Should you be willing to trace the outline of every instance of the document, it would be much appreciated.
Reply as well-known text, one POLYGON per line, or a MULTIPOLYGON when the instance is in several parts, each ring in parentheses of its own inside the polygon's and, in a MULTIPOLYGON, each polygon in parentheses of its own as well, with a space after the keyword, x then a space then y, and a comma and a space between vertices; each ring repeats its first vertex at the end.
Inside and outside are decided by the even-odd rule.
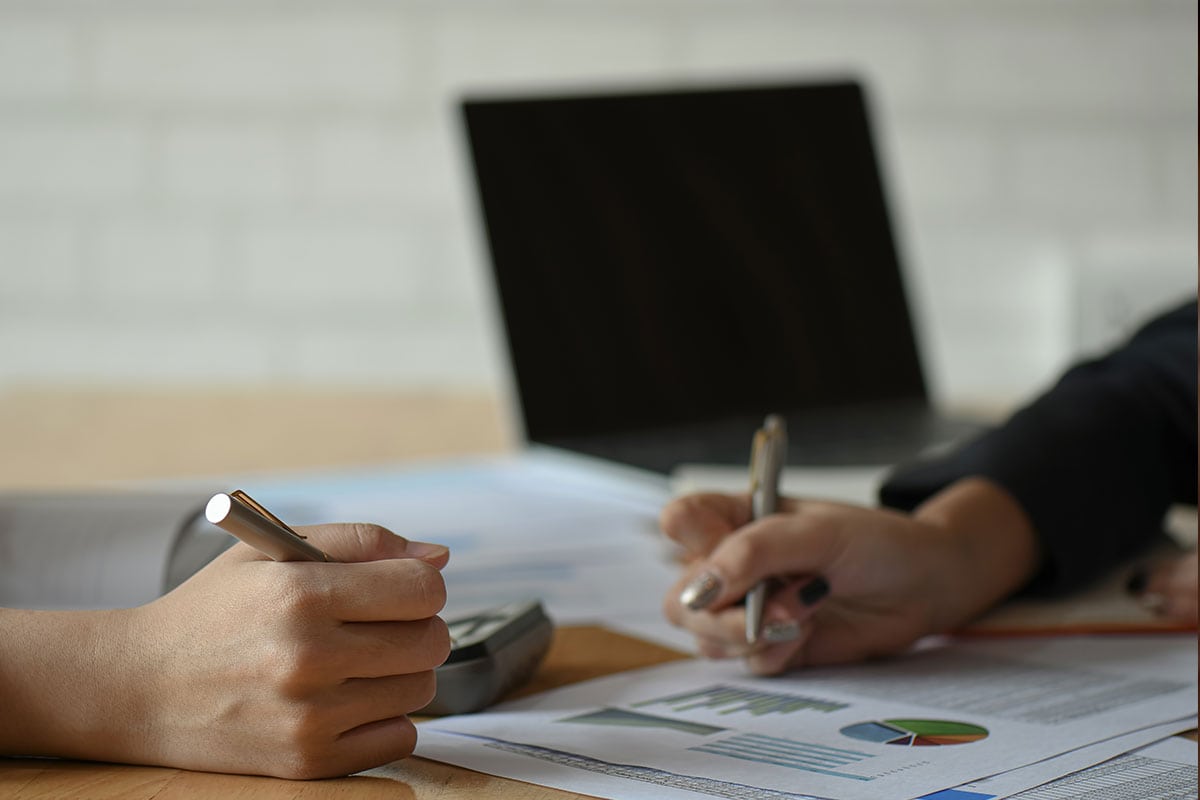
POLYGON ((765 798, 814 796, 839 800, 911 799, 1018 768, 1120 735, 1196 715, 1196 654, 1194 637, 1144 637, 957 643, 874 663, 808 670, 770 679, 748 677, 738 663, 690 661, 603 678, 501 706, 489 713, 422 722, 417 754, 487 772, 599 796, 765 798))
MULTIPOLYGON (((1023 767, 949 790, 926 795, 922 800, 989 800, 1014 796, 1033 797, 1032 790, 1037 788, 1047 800, 1064 800, 1078 797, 1080 782, 1072 778, 1096 765, 1111 776, 1124 769, 1113 769, 1120 761, 1119 757, 1148 744, 1171 741, 1169 736, 1196 729, 1196 717, 1151 727, 1110 739, 1023 767)), ((1140 794, 1136 785, 1141 779, 1131 772, 1122 781, 1130 790, 1112 795, 1106 800, 1149 800, 1156 796, 1152 793, 1140 794)), ((1176 738, 1190 747, 1195 764, 1196 743, 1176 738)), ((1194 793, 1196 776, 1193 770, 1191 787, 1194 793)), ((1137 770, 1143 777, 1146 770, 1137 770)), ((1172 780, 1172 789, 1179 788, 1172 780)), ((1171 796, 1178 800, 1182 800, 1181 796, 1171 796)))
POLYGON ((408 538, 442 543, 451 549, 450 562, 443 571, 449 600, 443 615, 457 616, 519 600, 538 598, 556 623, 599 623, 636 630, 642 635, 676 645, 685 641, 661 618, 661 599, 679 575, 668 541, 658 529, 658 514, 671 496, 664 478, 586 458, 549 451, 536 451, 510 457, 483 458, 389 469, 248 481, 241 487, 292 525, 335 521, 372 521, 408 538))
POLYGON ((996 792, 995 785, 998 781, 988 780, 931 796, 926 800, 998 800, 1005 797, 1014 800, 1190 800, 1197 799, 1197 744, 1193 741, 1173 737, 1018 793, 996 792))
MULTIPOLYGON (((1180 731, 1194 729, 1197 721, 1193 718, 1120 736, 993 777, 924 795, 918 800, 1090 800, 1098 796, 1108 800, 1197 800, 1197 745, 1192 741, 1171 735, 1180 731), (1152 744, 1130 753, 1148 741, 1152 744)), ((656 776, 628 766, 625 778, 616 769, 609 775, 593 773, 589 792, 599 797, 617 797, 629 799, 696 800, 733 797, 743 800, 824 800, 808 795, 743 786, 731 793, 728 784, 682 775, 678 785, 666 786, 654 783, 656 776)), ((528 770, 529 758, 518 750, 494 750, 478 755, 490 764, 490 768, 472 767, 493 774, 514 777, 528 770)), ((577 767, 546 764, 541 778, 523 780, 578 791, 577 767)), ((422 748, 432 751, 485 746, 463 742, 461 737, 424 728, 421 733, 422 748)), ((364 773, 376 777, 404 780, 404 764, 397 762, 364 773)))

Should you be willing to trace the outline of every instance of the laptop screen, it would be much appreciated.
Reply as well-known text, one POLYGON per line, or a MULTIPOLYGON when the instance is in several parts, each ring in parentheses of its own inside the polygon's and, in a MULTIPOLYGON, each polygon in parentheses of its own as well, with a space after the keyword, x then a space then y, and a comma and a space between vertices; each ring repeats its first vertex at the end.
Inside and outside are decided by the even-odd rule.
POLYGON ((899 400, 925 402, 926 392, 861 88, 853 82, 559 97, 467 99, 463 111, 526 434, 533 441, 640 430, 737 416, 899 400))

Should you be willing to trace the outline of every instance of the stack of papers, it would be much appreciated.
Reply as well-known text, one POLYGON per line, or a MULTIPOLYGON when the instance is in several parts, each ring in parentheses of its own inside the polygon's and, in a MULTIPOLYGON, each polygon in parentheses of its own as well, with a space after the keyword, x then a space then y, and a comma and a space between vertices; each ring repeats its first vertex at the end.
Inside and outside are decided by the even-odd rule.
MULTIPOLYGON (((869 664, 805 670, 768 680, 747 675, 739 662, 683 661, 570 686, 472 715, 423 722, 416 754, 497 775, 606 798, 783 798, 977 800, 1015 796, 1028 800, 1061 800, 1099 795, 1112 800, 1196 797, 1195 743, 1154 743, 1196 725, 1196 643, 1193 635, 938 642, 905 656, 869 664)), ((598 623, 681 648, 691 640, 661 621, 660 602, 679 574, 670 549, 657 528, 658 513, 674 492, 662 478, 546 450, 518 456, 394 470, 249 483, 244 488, 290 521, 371 520, 410 538, 447 543, 453 553, 446 571, 449 616, 537 596, 557 623, 598 623)), ((865 472, 827 476, 825 496, 856 501, 879 476, 865 472)), ((372 771, 404 779, 403 763, 372 771)), ((804 476, 809 496, 819 475, 804 476)))
MULTIPOLYGON (((748 677, 736 663, 685 661, 599 679, 497 707, 491 712, 422 723, 417 754, 493 774, 603 797, 640 798, 790 798, 978 800, 1015 795, 1196 726, 1196 643, 1189 636, 952 643, 877 663, 807 670, 769 679, 748 677)), ((1144 800, 1158 796, 1148 788, 1170 789, 1162 797, 1196 796, 1195 744, 1189 750, 1149 751, 1069 778, 1070 792, 1042 788, 1019 797, 1087 797, 1084 786, 1134 785, 1129 793, 1108 792, 1104 798, 1144 800)))

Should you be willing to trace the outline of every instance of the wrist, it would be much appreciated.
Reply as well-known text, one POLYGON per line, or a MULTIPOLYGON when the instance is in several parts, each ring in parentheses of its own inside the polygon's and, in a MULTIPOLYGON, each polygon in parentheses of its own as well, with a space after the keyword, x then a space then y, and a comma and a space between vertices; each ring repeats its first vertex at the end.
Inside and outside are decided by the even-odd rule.
POLYGON ((134 609, 91 611, 0 610, 0 640, 4 641, 0 672, 0 703, 7 709, 0 723, 0 752, 15 755, 37 755, 123 761, 131 759, 129 721, 144 717, 144 706, 131 690, 131 648, 128 634, 134 609))
POLYGON ((952 484, 914 510, 914 518, 930 527, 940 540, 939 551, 946 560, 937 571, 945 583, 940 589, 941 597, 955 599, 939 605, 932 624, 938 633, 960 627, 1016 592, 1033 577, 1041 561, 1040 548, 1031 522, 1020 505, 1004 488, 984 478, 967 478, 952 484))

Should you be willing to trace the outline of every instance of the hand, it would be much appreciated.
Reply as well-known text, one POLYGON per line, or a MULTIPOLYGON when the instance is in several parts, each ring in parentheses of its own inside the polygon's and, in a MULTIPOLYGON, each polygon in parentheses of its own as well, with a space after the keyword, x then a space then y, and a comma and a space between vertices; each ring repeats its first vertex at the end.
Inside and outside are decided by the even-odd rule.
POLYGON ((132 701, 113 708, 119 760, 204 770, 308 778, 342 775, 404 757, 413 751, 417 733, 406 715, 428 704, 435 692, 434 668, 445 660, 450 648, 447 627, 436 615, 446 600, 440 569, 449 558, 445 547, 408 541, 372 525, 328 525, 301 531, 341 563, 273 562, 241 542, 168 595, 131 613, 123 664, 132 701))
POLYGON ((771 674, 802 665, 851 661, 903 650, 922 636, 955 628, 1020 586, 1032 573, 1038 560, 1032 529, 1008 494, 984 480, 969 480, 955 485, 912 515, 827 502, 782 500, 780 513, 752 522, 749 497, 705 494, 681 498, 665 508, 660 522, 665 533, 685 548, 693 561, 663 602, 666 618, 696 635, 701 652, 708 657, 744 657, 753 673, 771 674), (744 611, 737 603, 754 584, 771 577, 776 583, 765 607, 763 638, 753 648, 746 643, 744 611), (679 598, 686 590, 691 608, 679 598))
POLYGON ((1197 552, 1193 551, 1154 565, 1151 569, 1136 576, 1130 582, 1132 591, 1140 596, 1141 602, 1162 617, 1194 626, 1198 623, 1198 567, 1197 552))

